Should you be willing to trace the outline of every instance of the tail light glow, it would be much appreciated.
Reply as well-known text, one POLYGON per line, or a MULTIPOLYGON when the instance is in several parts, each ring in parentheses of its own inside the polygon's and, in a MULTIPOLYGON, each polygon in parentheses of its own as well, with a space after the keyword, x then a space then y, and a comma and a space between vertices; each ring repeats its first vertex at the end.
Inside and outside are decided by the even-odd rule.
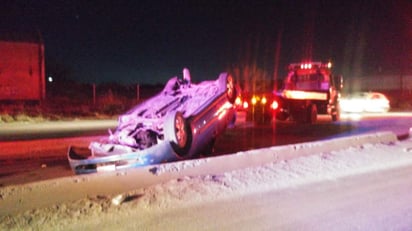
POLYGON ((250 106, 249 105, 247 101, 244 101, 243 104, 243 108, 246 109, 250 106))
POLYGON ((235 101, 236 106, 237 105, 241 105, 241 101, 243 101, 239 98, 241 97, 237 97, 235 101))
POLYGON ((257 98, 256 97, 252 97, 251 102, 254 106, 257 102, 257 98))
POLYGON ((271 108, 274 110, 278 109, 279 105, 279 103, 275 100, 274 100, 271 105, 271 108))
POLYGON ((264 96, 261 100, 262 105, 263 104, 266 104, 267 102, 267 98, 265 97, 264 96))

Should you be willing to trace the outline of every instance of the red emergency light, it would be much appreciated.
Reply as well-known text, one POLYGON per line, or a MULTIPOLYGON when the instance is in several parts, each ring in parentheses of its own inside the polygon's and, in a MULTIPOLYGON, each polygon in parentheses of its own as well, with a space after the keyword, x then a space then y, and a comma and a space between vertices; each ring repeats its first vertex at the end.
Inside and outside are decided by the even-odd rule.
POLYGON ((326 63, 318 62, 305 62, 301 63, 293 63, 289 65, 289 69, 292 70, 306 70, 315 69, 324 68, 329 69, 332 67, 332 63, 330 62, 326 63))

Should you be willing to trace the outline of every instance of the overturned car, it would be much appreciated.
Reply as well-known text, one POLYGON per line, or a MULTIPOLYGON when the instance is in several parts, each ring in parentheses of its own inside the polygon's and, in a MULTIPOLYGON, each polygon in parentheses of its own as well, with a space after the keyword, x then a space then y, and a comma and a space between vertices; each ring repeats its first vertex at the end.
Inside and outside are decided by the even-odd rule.
POLYGON ((70 146, 68 152, 69 164, 76 174, 130 168, 173 161, 192 158, 197 155, 211 153, 216 137, 224 131, 230 123, 234 123, 235 113, 233 105, 237 95, 233 79, 228 73, 221 73, 215 81, 204 81, 197 84, 192 83, 188 69, 183 69, 183 78, 174 77, 169 80, 162 91, 153 97, 141 103, 119 117, 118 125, 114 132, 109 131, 109 136, 103 140, 91 142, 88 148, 70 146))

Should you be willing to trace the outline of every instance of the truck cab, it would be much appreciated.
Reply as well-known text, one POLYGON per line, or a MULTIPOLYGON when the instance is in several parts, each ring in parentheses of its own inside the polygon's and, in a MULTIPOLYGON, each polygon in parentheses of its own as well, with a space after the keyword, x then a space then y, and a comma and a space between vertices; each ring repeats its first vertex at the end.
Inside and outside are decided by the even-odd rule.
POLYGON ((340 94, 339 92, 342 86, 342 80, 341 76, 333 76, 331 71, 332 63, 310 62, 305 63, 294 63, 289 65, 288 70, 288 74, 284 80, 283 86, 275 94, 275 98, 278 106, 274 113, 276 118, 279 120, 283 120, 290 119, 297 122, 306 123, 315 123, 317 119, 317 114, 326 114, 330 115, 332 120, 335 121, 339 120, 340 115, 339 108, 339 100, 340 94))

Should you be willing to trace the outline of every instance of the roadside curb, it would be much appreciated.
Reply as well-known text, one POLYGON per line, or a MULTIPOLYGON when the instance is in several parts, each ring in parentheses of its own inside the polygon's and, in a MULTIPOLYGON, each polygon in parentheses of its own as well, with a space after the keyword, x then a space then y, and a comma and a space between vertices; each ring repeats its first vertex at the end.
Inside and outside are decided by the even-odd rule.
MULTIPOLYGON (((215 172, 209 172, 206 170, 214 169, 213 166, 225 166, 224 172, 245 168, 260 166, 269 163, 280 161, 288 160, 300 157, 336 151, 352 147, 356 147, 367 144, 373 144, 380 143, 389 144, 397 142, 398 140, 397 136, 391 132, 380 132, 378 133, 374 133, 349 137, 337 138, 329 140, 309 142, 265 148, 236 153, 231 155, 227 155, 215 157, 207 158, 207 162, 196 166, 195 168, 185 169, 181 169, 176 176, 181 175, 194 175, 217 174, 224 173, 216 168, 215 172)), ((178 163, 170 163, 161 166, 174 165, 175 170, 178 163)), ((200 160, 192 160, 196 162, 200 160)))
POLYGON ((255 167, 270 163, 292 159, 300 157, 329 152, 362 145, 378 143, 391 144, 399 140, 393 132, 381 132, 370 134, 340 138, 336 138, 329 140, 303 143, 259 149, 220 156, 201 159, 189 160, 157 165, 147 166, 139 168, 87 175, 79 175, 26 184, 17 186, 7 186, 0 189, 0 207, 14 208, 10 211, 0 211, 0 216, 9 215, 35 208, 45 207, 54 204, 63 202, 61 198, 49 198, 44 201, 44 191, 48 191, 52 195, 65 194, 67 187, 70 187, 72 193, 65 195, 64 201, 73 201, 87 197, 91 197, 101 195, 113 195, 151 186, 172 180, 186 177, 214 175, 220 175, 229 172, 242 169, 255 167), (107 187, 107 182, 110 182, 110 187, 107 187))

